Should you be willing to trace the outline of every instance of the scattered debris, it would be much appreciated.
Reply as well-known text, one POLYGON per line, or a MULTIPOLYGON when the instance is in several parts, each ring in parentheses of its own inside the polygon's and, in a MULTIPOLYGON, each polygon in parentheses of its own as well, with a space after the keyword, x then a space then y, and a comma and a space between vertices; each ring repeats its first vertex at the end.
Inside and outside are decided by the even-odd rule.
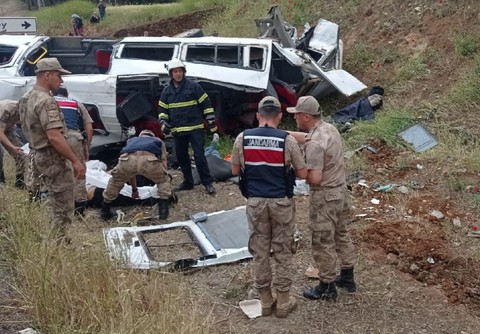
POLYGON ((261 316, 261 305, 260 300, 256 299, 251 299, 253 300, 244 300, 239 302, 240 309, 249 317, 247 318, 253 319, 261 316))
POLYGON ((480 232, 478 228, 479 227, 475 225, 473 226, 472 227, 472 231, 469 231, 467 235, 469 237, 480 238, 480 232))
POLYGON ((375 198, 372 198, 370 202, 375 205, 376 205, 380 204, 380 200, 375 198))
POLYGON ((418 164, 416 165, 417 169, 422 170, 424 169, 424 166, 422 164, 418 164))
POLYGON ((399 185, 396 184, 387 184, 387 185, 375 187, 374 190, 375 191, 388 192, 394 189, 399 185))
POLYGON ((411 188, 416 189, 423 189, 425 186, 425 182, 424 182, 420 180, 412 180, 410 183, 411 188))
POLYGON ((355 155, 357 153, 365 149, 371 152, 372 153, 376 154, 379 152, 375 148, 369 145, 362 145, 362 146, 352 151, 348 151, 344 152, 344 155, 343 155, 345 159, 349 159, 355 155))
POLYGON ((433 257, 429 257, 428 256, 427 261, 429 264, 434 264, 435 263, 435 259, 434 261, 433 257))
POLYGON ((407 194, 409 191, 407 187, 405 186, 400 186, 396 189, 400 192, 404 194, 407 194))
POLYGON ((415 152, 422 152, 432 148, 438 145, 438 141, 421 125, 418 123, 412 126, 411 126, 400 133, 399 134, 402 139, 408 143, 412 145, 415 152))
POLYGON ((430 213, 430 215, 439 220, 443 219, 444 218, 444 214, 441 211, 437 210, 432 210, 430 213))
POLYGON ((38 334, 40 333, 35 330, 31 328, 25 328, 27 329, 20 330, 19 333, 22 334, 38 334))
POLYGON ((359 185, 366 188, 370 188, 368 185, 366 180, 363 179, 358 181, 358 185, 359 185))
POLYGON ((454 218, 452 222, 454 227, 460 228, 461 226, 461 222, 460 218, 456 217, 457 218, 454 218))

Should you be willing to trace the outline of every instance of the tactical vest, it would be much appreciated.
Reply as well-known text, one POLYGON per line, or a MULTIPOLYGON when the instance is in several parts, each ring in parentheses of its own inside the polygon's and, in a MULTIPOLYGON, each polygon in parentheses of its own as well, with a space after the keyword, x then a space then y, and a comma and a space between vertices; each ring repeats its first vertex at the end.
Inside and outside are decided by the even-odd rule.
POLYGON ((154 154, 157 158, 161 158, 162 154, 162 146, 163 142, 159 139, 154 137, 147 137, 141 136, 143 137, 136 137, 132 138, 127 141, 127 145, 120 151, 120 154, 127 153, 131 153, 139 151, 146 151, 154 154))
POLYGON ((244 192, 242 191, 245 197, 280 198, 293 196, 293 184, 291 181, 291 172, 287 170, 285 163, 285 140, 287 132, 279 129, 267 127, 261 127, 253 129, 244 130, 243 151, 245 163, 245 167, 242 176, 242 182, 247 183, 242 185, 244 192))
POLYGON ((77 130, 83 131, 83 121, 79 110, 77 101, 74 100, 67 97, 58 96, 54 96, 54 97, 64 116, 65 123, 68 129, 77 130))

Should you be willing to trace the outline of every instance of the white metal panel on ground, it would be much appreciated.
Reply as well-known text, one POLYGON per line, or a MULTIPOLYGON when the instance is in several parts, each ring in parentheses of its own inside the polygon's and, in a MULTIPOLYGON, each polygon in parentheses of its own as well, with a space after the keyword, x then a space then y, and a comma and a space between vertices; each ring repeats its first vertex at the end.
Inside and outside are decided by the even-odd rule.
POLYGON ((206 221, 197 223, 190 220, 168 224, 140 227, 119 227, 104 229, 103 232, 107 249, 114 259, 128 267, 140 269, 148 269, 159 268, 168 266, 179 269, 190 267, 201 267, 235 262, 252 257, 248 250, 249 232, 245 205, 231 210, 209 213, 206 221), (190 236, 203 255, 196 259, 179 259, 175 261, 168 261, 154 260, 143 240, 142 233, 161 232, 178 228, 184 228, 188 229, 190 236))

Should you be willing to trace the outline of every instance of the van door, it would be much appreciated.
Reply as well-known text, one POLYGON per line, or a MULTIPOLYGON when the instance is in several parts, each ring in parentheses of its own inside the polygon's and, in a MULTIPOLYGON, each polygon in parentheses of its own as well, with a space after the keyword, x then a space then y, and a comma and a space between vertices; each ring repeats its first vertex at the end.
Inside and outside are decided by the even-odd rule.
POLYGON ((283 48, 279 45, 275 43, 275 48, 291 63, 302 68, 312 79, 316 78, 320 79, 314 88, 308 93, 305 95, 311 95, 319 99, 329 94, 335 89, 346 96, 350 96, 368 87, 362 83, 362 82, 346 71, 342 69, 325 71, 307 54, 302 51, 290 48, 283 48))

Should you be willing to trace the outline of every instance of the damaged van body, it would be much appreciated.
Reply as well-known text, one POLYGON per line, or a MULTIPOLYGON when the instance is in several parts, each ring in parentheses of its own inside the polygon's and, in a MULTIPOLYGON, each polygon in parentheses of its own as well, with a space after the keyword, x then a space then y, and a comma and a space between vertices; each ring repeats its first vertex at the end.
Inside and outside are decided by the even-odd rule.
MULTIPOLYGON (((294 46, 293 42, 260 38, 211 37, 127 37, 116 43, 112 40, 95 40, 67 37, 62 38, 32 37, 29 41, 17 39, 17 49, 5 64, 0 64, 0 99, 18 99, 33 85, 32 68, 42 57, 56 56, 65 68, 72 71, 75 75, 63 76, 71 97, 87 105, 94 121, 94 127, 101 136, 94 136, 93 146, 104 145, 126 139, 126 130, 133 125, 137 133, 145 128, 146 124, 156 127, 158 98, 169 80, 165 64, 173 58, 182 60, 186 64, 188 78, 198 82, 208 94, 212 101, 220 131, 234 135, 256 124, 255 114, 260 100, 267 95, 276 96, 280 101, 283 109, 295 105, 299 96, 310 95, 320 99, 336 90, 347 97, 367 88, 364 84, 341 68, 341 45, 338 35, 338 26, 327 21, 315 27, 312 35, 299 40, 298 46, 305 45, 307 37, 312 46, 303 51, 294 46), (321 45, 319 36, 325 36, 325 42, 321 45)), ((0 49, 8 46, 0 35, 0 49)), ((10 47, 15 44, 14 39, 9 38, 10 47)))

